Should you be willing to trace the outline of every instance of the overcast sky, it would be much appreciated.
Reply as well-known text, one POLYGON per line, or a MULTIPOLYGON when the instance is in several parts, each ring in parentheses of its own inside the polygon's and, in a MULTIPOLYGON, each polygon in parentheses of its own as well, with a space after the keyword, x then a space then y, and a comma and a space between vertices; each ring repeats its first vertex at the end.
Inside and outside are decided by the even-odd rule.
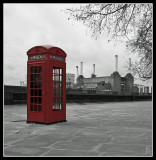
POLYGON ((126 62, 130 56, 126 53, 126 49, 123 43, 119 43, 115 46, 113 42, 108 43, 108 39, 104 35, 97 39, 91 38, 91 32, 82 23, 70 20, 68 20, 69 15, 65 14, 62 10, 72 7, 77 7, 82 4, 69 4, 61 3, 55 4, 51 3, 39 4, 32 4, 26 3, 16 4, 8 3, 3 6, 4 19, 3 23, 4 27, 4 37, 3 41, 4 49, 4 84, 9 85, 20 85, 20 81, 26 81, 27 67, 27 56, 26 52, 31 48, 38 45, 51 45, 56 46, 64 50, 67 54, 66 65, 67 69, 66 72, 71 73, 76 75, 76 66, 79 66, 79 72, 80 70, 80 62, 83 62, 83 74, 85 78, 90 77, 93 72, 93 64, 95 64, 95 72, 97 76, 108 76, 114 71, 115 65, 115 55, 118 54, 118 71, 121 76, 125 76, 127 72, 123 66, 126 62))

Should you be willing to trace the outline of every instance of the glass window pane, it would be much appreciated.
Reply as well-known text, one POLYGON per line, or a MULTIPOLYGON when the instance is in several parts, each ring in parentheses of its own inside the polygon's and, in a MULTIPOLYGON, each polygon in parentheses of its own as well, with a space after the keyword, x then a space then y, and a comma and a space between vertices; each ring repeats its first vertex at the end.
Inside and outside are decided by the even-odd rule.
POLYGON ((59 97, 57 97, 57 103, 59 103, 59 97))
POLYGON ((54 78, 55 81, 59 81, 59 75, 55 75, 54 78))
POLYGON ((34 89, 36 84, 35 83, 37 82, 33 82, 33 87, 34 89))
POLYGON ((57 81, 59 81, 59 75, 57 75, 57 81))
POLYGON ((39 96, 42 96, 42 91, 43 90, 39 89, 39 96))
POLYGON ((56 108, 58 111, 59 107, 59 104, 56 104, 56 108))
POLYGON ((54 103, 53 108, 54 109, 56 109, 56 105, 54 103))
POLYGON ((38 76, 38 80, 41 81, 42 79, 42 74, 41 72, 38 76))
POLYGON ((42 88, 42 82, 38 82, 38 88, 42 88))
POLYGON ((38 69, 38 73, 41 73, 42 71, 42 66, 39 66, 38 69))
POLYGON ((60 88, 62 88, 62 81, 60 84, 60 88))
POLYGON ((30 83, 30 88, 33 88, 33 82, 30 83))
POLYGON ((60 104, 60 110, 62 110, 62 104, 60 104))
POLYGON ((64 98, 60 97, 60 103, 62 103, 62 99, 64 98))
POLYGON ((33 102, 37 104, 37 97, 35 97, 35 102, 33 102))
POLYGON ((60 75, 60 81, 62 81, 62 75, 60 75))
POLYGON ((34 69, 34 73, 37 73, 37 66, 35 66, 34 69))
POLYGON ((30 96, 33 96, 33 89, 31 89, 30 96))
POLYGON ((35 88, 38 88, 38 84, 37 83, 39 82, 35 82, 35 88))
POLYGON ((56 103, 56 97, 53 97, 53 103, 56 103))
POLYGON ((55 82, 56 80, 56 76, 54 74, 53 79, 55 82))
POLYGON ((35 96, 37 96, 37 89, 35 89, 35 96))
POLYGON ((57 74, 59 74, 59 68, 57 68, 56 71, 57 74))
POLYGON ((53 92, 53 96, 56 96, 56 90, 54 88, 53 92))
POLYGON ((60 68, 60 74, 62 74, 62 68, 60 68))
POLYGON ((56 82, 56 88, 59 89, 59 82, 56 82))
POLYGON ((30 81, 33 81, 33 74, 31 74, 30 77, 30 81))
POLYGON ((59 96, 59 90, 57 88, 56 92, 56 96, 59 96))
POLYGON ((37 74, 34 74, 35 78, 34 81, 38 81, 38 77, 37 74))
POLYGON ((33 72, 34 67, 32 67, 34 66, 30 67, 30 73, 34 73, 33 72))
POLYGON ((53 89, 56 88, 56 83, 57 82, 53 81, 53 89))
POLYGON ((60 96, 62 96, 62 89, 60 89, 60 96))
POLYGON ((53 70, 53 74, 57 74, 57 71, 56 66, 53 70))
POLYGON ((41 104, 42 102, 42 98, 40 97, 38 97, 38 103, 41 104))

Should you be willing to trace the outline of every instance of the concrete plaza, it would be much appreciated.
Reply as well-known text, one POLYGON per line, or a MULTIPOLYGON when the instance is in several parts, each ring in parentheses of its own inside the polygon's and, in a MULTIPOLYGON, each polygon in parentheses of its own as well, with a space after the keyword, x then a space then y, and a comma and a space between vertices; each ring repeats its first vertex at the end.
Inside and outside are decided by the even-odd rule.
POLYGON ((92 156, 90 157, 99 156, 113 156, 117 157, 124 156, 124 157, 131 156, 135 157, 138 156, 152 156, 153 147, 152 136, 152 112, 153 114, 152 105, 152 101, 140 101, 136 102, 113 102, 103 103, 105 102, 97 103, 67 103, 67 122, 58 123, 49 125, 39 124, 26 124, 27 116, 27 105, 4 105, 4 113, 3 117, 4 130, 3 132, 4 136, 4 143, 3 156, 40 156, 44 157, 53 156, 92 156))

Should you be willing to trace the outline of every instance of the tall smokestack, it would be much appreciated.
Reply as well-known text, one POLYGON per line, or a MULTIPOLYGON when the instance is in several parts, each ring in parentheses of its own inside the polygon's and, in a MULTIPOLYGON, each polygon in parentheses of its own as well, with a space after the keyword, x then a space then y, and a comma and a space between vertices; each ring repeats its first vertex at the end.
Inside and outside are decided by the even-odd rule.
POLYGON ((131 58, 129 58, 129 71, 131 74, 131 58))
POLYGON ((83 75, 83 62, 81 62, 81 71, 80 75, 83 75))
POLYGON ((93 64, 93 75, 95 75, 95 64, 93 64))
POLYGON ((115 71, 119 72, 118 71, 118 55, 115 55, 115 71))
POLYGON ((76 66, 77 70, 77 78, 79 76, 78 67, 79 66, 76 66))

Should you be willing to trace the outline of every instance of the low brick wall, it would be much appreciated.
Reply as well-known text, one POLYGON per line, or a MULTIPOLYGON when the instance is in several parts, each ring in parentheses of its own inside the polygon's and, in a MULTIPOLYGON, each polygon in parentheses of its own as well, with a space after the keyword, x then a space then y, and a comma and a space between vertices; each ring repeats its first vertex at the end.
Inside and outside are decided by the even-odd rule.
POLYGON ((11 91, 4 91, 4 105, 8 105, 13 103, 13 92, 11 91))
POLYGON ((14 92, 13 95, 13 100, 27 100, 27 92, 23 92, 19 93, 14 92))
MULTIPOLYGON (((101 102, 107 102, 124 101, 137 101, 152 100, 152 96, 151 94, 145 95, 111 95, 93 94, 71 94, 67 93, 66 96, 66 102, 101 102)), ((4 89, 4 105, 15 104, 26 104, 27 102, 27 87, 23 86, 5 86, 4 89)))
POLYGON ((77 94, 71 95, 73 94, 67 94, 66 97, 66 101, 69 102, 75 102, 73 101, 77 102, 81 101, 88 102, 110 102, 125 101, 137 101, 141 100, 139 101, 148 100, 152 100, 152 96, 150 95, 139 96, 138 94, 137 96, 131 95, 84 95, 86 94, 82 95, 77 94))
POLYGON ((19 104, 26 104, 27 102, 27 87, 25 86, 18 86, 4 85, 4 105, 19 104))

